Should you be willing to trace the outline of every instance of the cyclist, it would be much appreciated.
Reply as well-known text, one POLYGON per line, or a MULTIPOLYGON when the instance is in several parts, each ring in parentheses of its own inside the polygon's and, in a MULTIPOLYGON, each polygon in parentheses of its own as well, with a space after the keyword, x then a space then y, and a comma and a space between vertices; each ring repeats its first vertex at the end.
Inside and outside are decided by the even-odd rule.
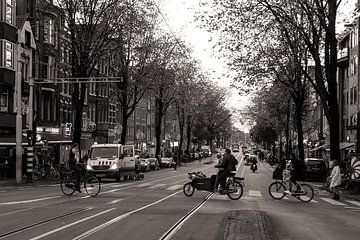
MULTIPOLYGON (((289 186, 289 191, 284 191, 287 193, 292 193, 292 184, 297 185, 297 181, 298 181, 303 178, 305 171, 306 166, 300 162, 299 158, 298 160, 295 154, 292 154, 291 163, 290 177, 289 186)), ((295 192, 299 191, 301 189, 296 189, 295 192)))
POLYGON ((231 150, 230 149, 226 149, 225 152, 225 154, 221 162, 214 167, 221 168, 222 168, 222 171, 219 171, 218 176, 218 182, 220 186, 220 193, 223 193, 225 189, 225 185, 227 177, 229 177, 232 175, 231 171, 236 171, 236 166, 238 163, 238 162, 235 157, 231 154, 231 150))
POLYGON ((83 171, 83 166, 82 168, 79 152, 79 145, 76 143, 74 143, 71 148, 70 150, 69 157, 69 168, 72 170, 74 170, 74 175, 76 179, 75 186, 75 190, 79 192, 81 192, 80 187, 81 176, 83 171))

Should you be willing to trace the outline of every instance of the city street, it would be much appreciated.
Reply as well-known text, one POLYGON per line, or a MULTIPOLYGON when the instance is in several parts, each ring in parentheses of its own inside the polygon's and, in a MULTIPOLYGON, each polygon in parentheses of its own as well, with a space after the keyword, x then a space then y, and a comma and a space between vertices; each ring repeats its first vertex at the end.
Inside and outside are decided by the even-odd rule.
MULTIPOLYGON (((0 239, 136 239, 222 239, 225 233, 229 234, 227 227, 229 213, 234 212, 248 216, 252 216, 252 212, 260 213, 270 219, 272 224, 263 227, 260 222, 246 225, 248 229, 237 232, 236 239, 252 239, 246 237, 253 236, 264 227, 272 227, 271 231, 280 239, 351 239, 360 234, 358 224, 360 217, 360 202, 343 198, 339 201, 332 200, 330 194, 320 188, 322 183, 312 183, 315 190, 315 198, 309 203, 304 203, 293 197, 288 196, 281 200, 273 200, 268 193, 268 187, 271 181, 273 168, 265 162, 259 162, 258 172, 252 173, 247 165, 241 160, 237 175, 245 177, 244 193, 241 199, 234 201, 223 195, 201 191, 196 191, 192 197, 186 197, 182 191, 183 184, 187 182, 187 172, 194 171, 203 171, 208 177, 215 172, 214 163, 206 164, 210 159, 216 160, 214 155, 209 158, 182 166, 175 171, 171 168, 146 173, 144 181, 127 181, 118 183, 104 180, 101 191, 97 197, 89 197, 84 193, 77 193, 69 197, 62 194, 59 184, 53 184, 5 186, 1 187, 0 214, 1 218, 0 227, 0 239)), ((246 224, 245 220, 236 222, 234 228, 242 228, 237 224, 246 224)), ((242 159, 241 154, 235 154, 237 158, 242 159)))

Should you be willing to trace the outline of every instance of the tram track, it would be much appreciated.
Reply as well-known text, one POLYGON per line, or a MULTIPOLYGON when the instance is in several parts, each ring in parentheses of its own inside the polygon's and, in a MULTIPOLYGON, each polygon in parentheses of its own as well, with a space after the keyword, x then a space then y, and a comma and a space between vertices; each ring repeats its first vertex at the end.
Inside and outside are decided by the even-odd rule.
MULTIPOLYGON (((101 203, 90 206, 63 214, 57 215, 41 221, 34 223, 0 234, 0 239, 6 239, 9 237, 26 232, 38 227, 71 217, 84 213, 97 208, 101 206, 113 204, 121 201, 125 201, 139 196, 148 194, 148 193, 157 190, 152 188, 151 190, 132 195, 121 199, 110 201, 106 203, 101 203)), ((89 196, 85 196, 83 197, 77 198, 70 201, 57 201, 53 203, 25 209, 14 211, 12 213, 17 213, 31 210, 44 208, 44 206, 48 207, 63 203, 69 203, 81 200, 89 196)), ((144 209, 148 208, 161 202, 181 192, 181 190, 167 196, 157 201, 151 203, 143 207, 134 210, 128 213, 123 214, 119 220, 144 209)), ((116 191, 120 191, 136 187, 136 185, 139 185, 143 183, 130 183, 130 185, 123 186, 119 186, 119 188, 104 192, 99 194, 105 194, 110 193, 116 191)), ((169 179, 176 178, 185 175, 183 173, 173 176, 169 176, 164 178, 156 179, 150 181, 151 183, 163 181, 169 179)), ((207 167, 199 169, 200 170, 208 172, 210 167, 208 165, 207 167)), ((0 214, 0 216, 10 215, 11 213, 3 213, 5 214, 0 214)), ((186 179, 185 179, 174 182, 175 183, 186 181, 186 179)), ((74 239, 82 239, 83 237, 79 238, 74 239)))

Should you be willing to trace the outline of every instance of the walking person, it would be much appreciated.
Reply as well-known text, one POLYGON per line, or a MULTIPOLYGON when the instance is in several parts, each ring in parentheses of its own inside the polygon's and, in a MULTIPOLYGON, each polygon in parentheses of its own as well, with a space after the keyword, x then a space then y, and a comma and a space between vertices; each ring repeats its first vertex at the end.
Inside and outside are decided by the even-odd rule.
POLYGON ((339 186, 341 183, 341 177, 339 164, 337 160, 333 160, 333 166, 330 177, 331 181, 330 186, 330 190, 331 190, 333 194, 333 198, 331 199, 338 200, 340 199, 339 190, 339 186))

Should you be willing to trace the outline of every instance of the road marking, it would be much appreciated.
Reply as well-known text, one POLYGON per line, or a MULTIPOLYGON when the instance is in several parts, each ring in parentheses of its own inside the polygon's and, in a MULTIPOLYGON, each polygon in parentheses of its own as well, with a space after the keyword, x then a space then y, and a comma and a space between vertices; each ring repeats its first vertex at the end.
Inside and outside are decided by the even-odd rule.
POLYGON ((37 199, 27 200, 20 201, 8 202, 6 202, 0 203, 0 206, 11 205, 21 204, 26 203, 36 202, 41 201, 57 198, 61 197, 59 196, 55 196, 51 197, 37 199))
POLYGON ((61 227, 48 232, 38 236, 30 239, 31 240, 35 240, 40 239, 57 232, 72 226, 82 222, 86 221, 90 219, 106 213, 111 211, 115 209, 116 208, 113 208, 106 210, 102 212, 96 214, 82 219, 67 225, 61 227))
POLYGON ((249 191, 249 196, 256 197, 262 197, 262 195, 260 191, 250 190, 249 191))
POLYGON ((334 200, 330 198, 319 198, 322 199, 324 201, 325 201, 333 205, 341 206, 345 206, 347 204, 344 204, 338 201, 334 200))
POLYGON ((168 190, 172 191, 183 187, 183 185, 175 185, 171 186, 165 189, 168 190))
POLYGON ((162 187, 168 185, 166 184, 157 184, 153 185, 147 188, 149 189, 153 189, 162 187))
POLYGON ((357 201, 347 200, 346 201, 354 205, 359 206, 360 206, 360 202, 357 201))
POLYGON ((142 207, 129 212, 121 215, 93 228, 94 229, 89 230, 74 238, 72 239, 74 240, 78 240, 83 239, 99 231, 104 228, 121 220, 135 213, 150 207, 159 203, 183 191, 179 191, 152 203, 144 206, 142 207))
POLYGON ((142 183, 144 184, 140 184, 135 187, 142 188, 140 187, 145 187, 153 185, 153 183, 142 183))

